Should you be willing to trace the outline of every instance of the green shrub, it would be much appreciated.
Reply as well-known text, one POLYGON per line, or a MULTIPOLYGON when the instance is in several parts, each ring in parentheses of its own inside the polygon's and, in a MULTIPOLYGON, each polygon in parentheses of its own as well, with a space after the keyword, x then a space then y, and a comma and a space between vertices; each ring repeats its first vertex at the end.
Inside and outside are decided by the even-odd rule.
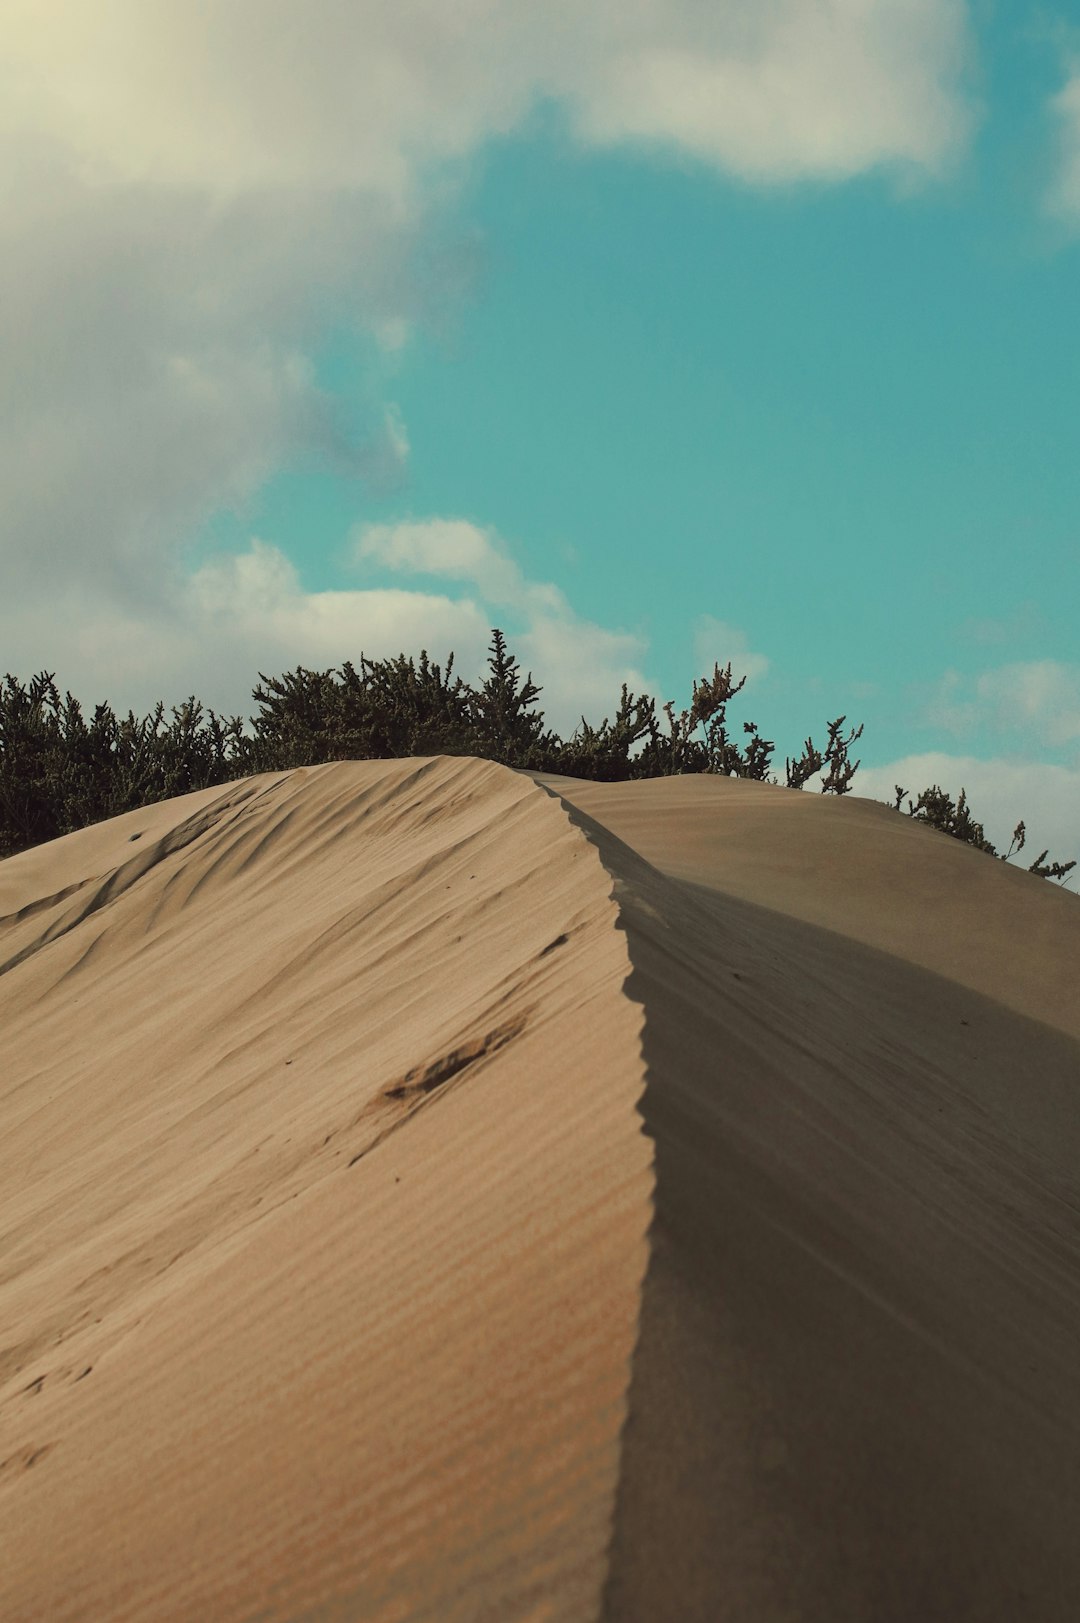
POLYGON ((118 717, 108 704, 99 704, 88 723, 78 701, 68 692, 62 699, 52 674, 42 672, 24 686, 9 674, 0 688, 0 855, 6 855, 140 806, 234 777, 241 726, 239 718, 223 721, 192 697, 165 719, 161 702, 145 717, 118 717))
MULTIPOLYGON (((967 804, 966 791, 962 786, 956 803, 938 784, 921 791, 916 801, 908 800, 908 814, 921 821, 992 856, 998 856, 1007 861, 1022 850, 1026 841, 1026 824, 1021 820, 1014 830, 1008 851, 1000 854, 985 836, 983 826, 972 818, 967 804)), ((1054 879, 1064 878, 1076 865, 1075 860, 1065 863, 1054 861, 1047 863, 1048 850, 1044 850, 1027 869, 1039 876, 1054 879)), ((896 784, 894 805, 898 810, 907 791, 896 784)))

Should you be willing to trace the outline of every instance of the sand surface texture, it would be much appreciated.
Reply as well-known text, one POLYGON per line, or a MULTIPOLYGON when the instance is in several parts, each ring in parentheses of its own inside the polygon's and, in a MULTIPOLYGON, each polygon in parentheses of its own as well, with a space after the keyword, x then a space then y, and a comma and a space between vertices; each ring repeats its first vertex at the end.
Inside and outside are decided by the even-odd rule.
POLYGON ((0 864, 0 1619, 641 1621, 651 1623, 1062 1620, 1080 1618, 1080 899, 873 805, 708 778, 605 785, 517 774, 486 762, 440 759, 334 765, 253 779, 130 814, 0 864))

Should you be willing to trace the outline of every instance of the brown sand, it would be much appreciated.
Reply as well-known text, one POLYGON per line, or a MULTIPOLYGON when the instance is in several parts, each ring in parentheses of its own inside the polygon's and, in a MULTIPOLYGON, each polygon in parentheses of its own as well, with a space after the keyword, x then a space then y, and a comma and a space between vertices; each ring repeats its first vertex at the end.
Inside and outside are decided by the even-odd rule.
POLYGON ((609 786, 520 775, 484 762, 441 759, 336 765, 249 780, 126 816, 0 863, 0 1619, 36 1619, 708 1620, 1069 1620, 1080 1613, 1080 900, 879 807, 708 778, 609 786))

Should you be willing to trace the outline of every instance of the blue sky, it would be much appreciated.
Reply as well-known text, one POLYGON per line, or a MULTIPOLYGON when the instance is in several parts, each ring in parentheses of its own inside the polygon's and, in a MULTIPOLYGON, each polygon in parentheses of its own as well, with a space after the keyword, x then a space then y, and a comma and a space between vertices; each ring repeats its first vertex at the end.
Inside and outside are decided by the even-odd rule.
POLYGON ((1080 298, 1080 38, 1067 13, 918 0, 783 2, 766 14, 735 0, 704 21, 695 6, 648 0, 631 29, 621 8, 564 4, 548 39, 516 0, 475 0, 444 39, 431 3, 311 7, 300 73, 284 50, 303 8, 274 0, 265 55, 247 61, 220 5, 195 37, 182 8, 160 0, 150 12, 118 3, 114 41, 78 40, 63 59, 32 24, 8 51, 27 93, 3 138, 32 250, 15 259, 21 322, 50 330, 11 392, 8 449, 19 487, 4 541, 14 556, 5 664, 25 675, 46 664, 78 692, 141 705, 195 690, 222 708, 244 710, 254 672, 426 646, 476 670, 490 624, 503 625, 541 681, 561 726, 612 707, 622 679, 679 702, 715 658, 751 676, 732 718, 754 717, 785 753, 841 712, 864 723, 862 792, 962 783, 997 840, 1025 815, 1034 839, 1080 855, 1080 298), (145 66, 148 90, 117 95, 110 42, 145 66), (71 616, 60 611, 57 581, 71 581, 71 616))

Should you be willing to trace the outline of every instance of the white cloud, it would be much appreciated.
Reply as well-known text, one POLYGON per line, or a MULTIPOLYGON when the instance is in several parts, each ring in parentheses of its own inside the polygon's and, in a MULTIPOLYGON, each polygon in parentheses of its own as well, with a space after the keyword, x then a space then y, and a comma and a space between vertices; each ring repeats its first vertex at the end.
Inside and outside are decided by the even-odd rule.
MULTIPOLYGON (((882 165, 938 170, 962 145, 969 117, 960 79, 969 44, 962 0, 734 0, 708 7, 691 0, 581 0, 269 0, 6 0, 0 43, 0 563, 4 585, 0 625, 7 663, 24 670, 53 656, 24 652, 28 625, 50 629, 67 600, 134 651, 146 625, 181 636, 185 548, 214 512, 239 509, 279 469, 315 462, 389 488, 401 480, 409 452, 407 427, 387 400, 395 353, 419 326, 444 319, 470 274, 473 252, 444 223, 464 161, 486 141, 515 127, 542 98, 559 102, 583 142, 647 142, 764 184, 801 177, 836 179, 882 165), (372 334, 378 354, 362 400, 343 405, 319 390, 311 358, 324 334, 344 325, 372 334)), ((566 606, 531 584, 530 624, 568 625, 566 606)), ((633 639, 607 647, 607 668, 634 668, 633 639)))
POLYGON ((19 173, 0 218, 0 484, 0 558, 10 607, 54 594, 59 574, 93 585, 111 575, 119 592, 143 596, 173 589, 168 566, 210 513, 243 503, 281 464, 309 461, 392 484, 408 451, 403 427, 376 394, 360 406, 361 429, 346 428, 339 404, 318 390, 306 349, 312 335, 309 280, 327 289, 328 314, 346 313, 349 286, 362 310, 378 313, 410 297, 399 267, 404 245, 388 233, 377 209, 348 198, 248 198, 217 206, 195 193, 167 195, 145 187, 83 188, 51 162, 19 173))
POLYGON ((376 564, 395 572, 436 576, 469 584, 490 614, 489 624, 502 624, 523 667, 532 669, 543 684, 542 707, 549 723, 564 733, 572 731, 583 715, 593 724, 614 711, 623 682, 637 692, 648 686, 641 669, 644 641, 632 633, 611 630, 579 618, 558 586, 527 578, 498 534, 465 520, 436 518, 362 528, 353 539, 354 556, 360 564, 376 564), (503 624, 509 610, 511 624, 503 624))
POLYGON ((6 665, 24 677, 44 667, 88 704, 107 697, 117 708, 144 711, 159 697, 174 703, 191 691, 219 712, 250 714, 250 691, 259 671, 274 675, 299 663, 320 669, 345 661, 427 649, 440 660, 453 648, 462 674, 480 671, 489 635, 488 610, 469 594, 457 600, 442 593, 395 588, 306 591, 293 564, 278 548, 255 539, 244 553, 211 559, 189 576, 175 575, 170 592, 160 599, 119 602, 106 591, 77 586, 32 609, 12 626, 4 647, 6 665))
POLYGON ((1000 734, 1017 733, 1027 744, 1061 747, 1080 739, 1080 666, 1049 660, 1010 663, 983 672, 972 678, 950 669, 941 680, 926 709, 927 720, 958 737, 969 736, 982 726, 1000 734))
POLYGON ((471 597, 456 600, 442 594, 396 588, 305 591, 291 562, 278 548, 255 540, 247 552, 204 564, 192 577, 188 611, 194 628, 208 651, 227 641, 228 674, 249 687, 257 667, 268 673, 296 663, 325 668, 349 659, 358 664, 361 652, 372 658, 419 651, 423 647, 440 660, 453 648, 463 674, 478 669, 489 634, 488 612, 471 597))
POLYGON ((956 90, 967 50, 964 7, 935 0, 876 3, 872 0, 793 1, 777 5, 646 7, 660 27, 633 29, 580 97, 580 124, 588 136, 607 143, 639 138, 678 146, 687 153, 752 180, 770 182, 808 177, 842 178, 883 163, 903 162, 935 170, 959 149, 969 128, 969 112, 956 90))
POLYGON ((241 553, 211 558, 190 575, 175 574, 170 592, 157 599, 118 601, 106 591, 81 584, 48 601, 37 603, 13 624, 4 644, 8 667, 24 676, 46 668, 88 704, 106 697, 118 710, 146 711, 159 697, 175 703, 191 691, 220 713, 249 715, 251 689, 259 671, 275 675, 298 664, 318 668, 425 649, 441 663, 453 649, 456 672, 472 682, 483 676, 492 625, 502 626, 524 670, 532 669, 543 686, 541 705, 550 726, 572 733, 583 713, 593 722, 614 711, 623 681, 639 692, 650 686, 641 669, 642 639, 580 619, 557 587, 528 579, 512 562, 498 536, 461 521, 436 519, 361 533, 358 561, 407 574, 423 573, 466 588, 462 593, 381 584, 340 590, 306 591, 291 560, 277 547, 256 539, 241 553))
POLYGON ((496 534, 464 520, 438 518, 421 521, 406 521, 391 525, 371 525, 359 528, 353 542, 356 560, 375 563, 397 572, 434 575, 474 583, 490 603, 520 605, 535 588, 528 583, 496 534))
POLYGON ((1058 143, 1058 167, 1050 197, 1050 206, 1054 212, 1072 221, 1080 221, 1080 64, 1072 64, 1063 88, 1051 99, 1051 112, 1057 125, 1058 143))
POLYGON ((971 815, 983 825, 986 835, 1001 853, 1008 849, 1013 829, 1023 819, 1027 832, 1025 847, 1018 860, 1024 866, 1048 848, 1051 860, 1080 860, 1080 771, 1055 765, 1016 760, 1006 756, 986 758, 935 752, 901 758, 881 766, 861 765, 853 781, 853 794, 895 803, 895 785, 902 785, 914 801, 922 790, 937 783, 955 800, 964 787, 971 815))
POLYGON ((465 155, 485 139, 513 128, 540 96, 565 100, 584 139, 610 144, 645 137, 753 179, 846 175, 895 160, 934 168, 961 143, 969 121, 959 84, 968 50, 966 11, 960 0, 738 0, 704 6, 693 0, 553 0, 455 0, 213 0, 196 8, 177 0, 7 0, 3 47, 5 124, 64 144, 84 177, 228 191, 275 188, 359 189, 407 203, 427 162, 465 155))
POLYGON ((716 662, 724 666, 730 661, 733 675, 736 679, 746 676, 749 680, 764 676, 770 668, 770 660, 765 656, 750 650, 746 635, 742 630, 709 614, 701 614, 694 624, 694 642, 695 678, 711 673, 716 662))

